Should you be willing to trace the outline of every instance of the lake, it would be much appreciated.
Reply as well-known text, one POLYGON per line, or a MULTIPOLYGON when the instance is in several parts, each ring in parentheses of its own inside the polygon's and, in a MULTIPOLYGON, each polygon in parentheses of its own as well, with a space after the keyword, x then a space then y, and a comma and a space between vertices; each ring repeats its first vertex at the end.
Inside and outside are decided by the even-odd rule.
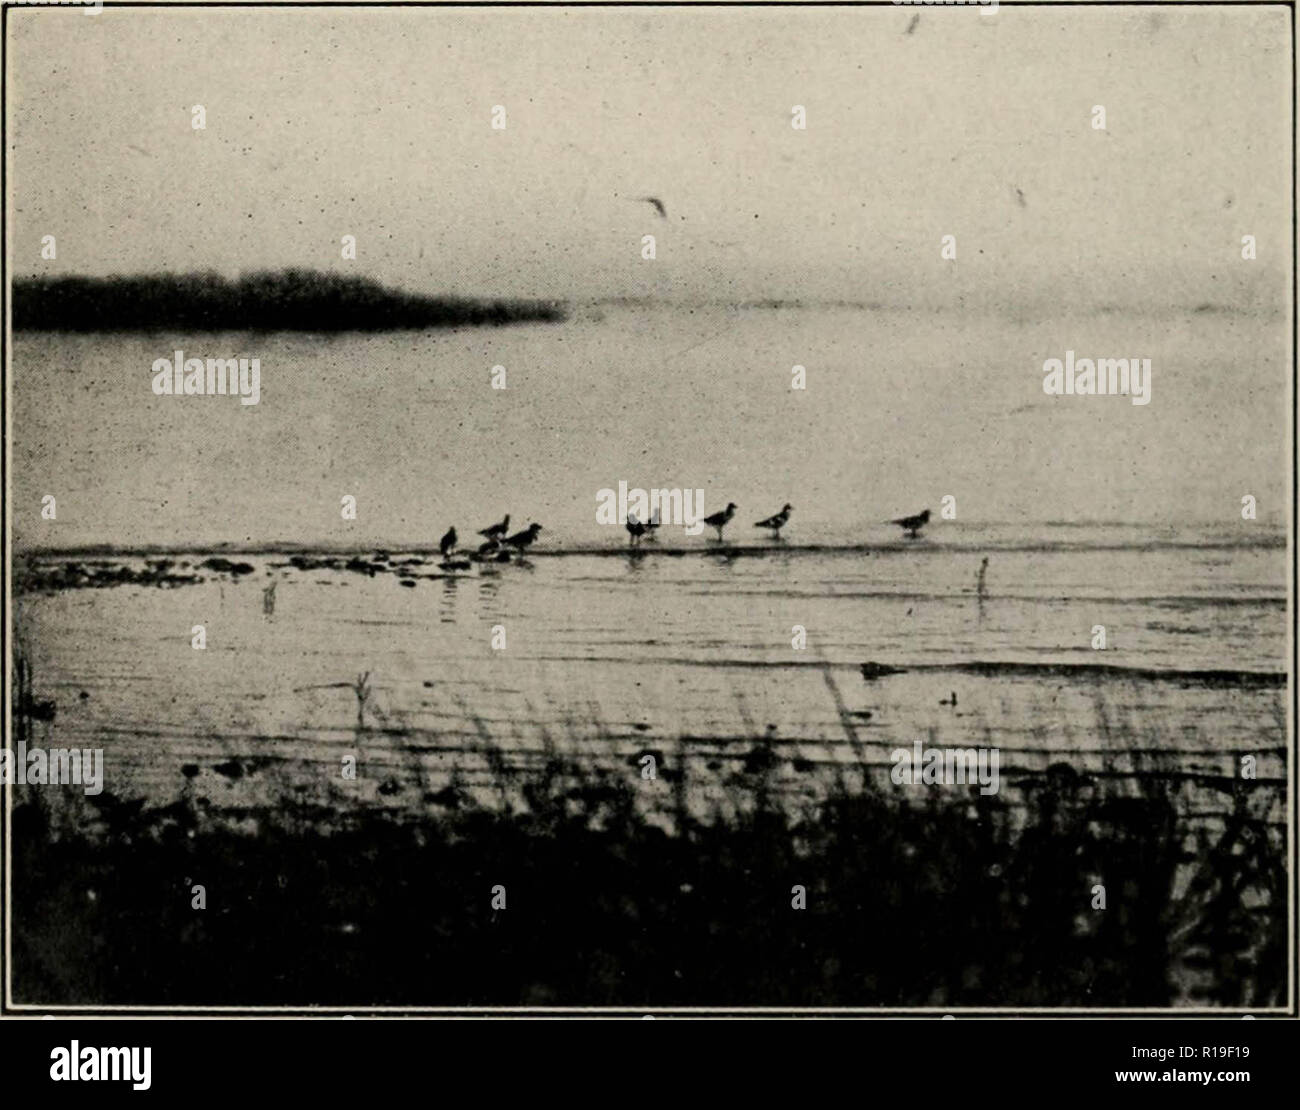
MULTIPOLYGON (((674 919, 673 891, 730 881, 733 836, 758 844, 753 883, 786 851, 824 852, 828 869, 863 867, 859 835, 900 852, 887 906, 909 936, 936 919, 911 854, 969 852, 990 877, 1011 866, 1036 912, 1024 935, 1053 934, 1049 965, 1091 967, 1068 954, 1080 934, 1041 837, 1098 838, 1070 890, 1103 865, 1169 912, 1139 943, 1156 978, 1129 986, 1130 934, 1097 934, 1111 986, 1062 984, 1057 1000, 1220 1002, 1246 997, 1246 978, 1224 979, 1205 952, 1240 943, 1260 998, 1274 997, 1278 894, 1269 886, 1286 839, 1288 550, 1280 521, 1281 392, 1240 396, 1196 370, 1203 392, 1173 390, 1169 365, 1213 362, 1222 328, 1191 318, 1162 336, 1151 402, 1043 396, 1034 361, 1060 352, 1059 327, 964 321, 959 341, 980 354, 950 367, 955 332, 860 308, 679 310, 584 307, 570 325, 378 336, 18 336, 15 346, 15 641, 42 713, 18 714, 29 744, 104 749, 105 795, 20 788, 71 855, 60 875, 86 874, 50 905, 92 937, 123 922, 182 961, 228 968, 263 925, 199 945, 182 920, 153 927, 152 874, 205 866, 229 887, 263 880, 243 869, 244 845, 282 844, 282 883, 313 882, 319 855, 399 840, 375 881, 395 896, 425 844, 485 842, 454 865, 471 887, 485 861, 551 851, 599 869, 658 829, 682 846, 651 895, 644 875, 613 906, 648 898, 674 919), (723 543, 671 524, 632 551, 624 528, 596 523, 597 492, 619 484, 705 489, 705 512, 740 503, 723 543), (148 367, 180 346, 188 353, 262 357, 262 399, 153 397, 148 367), (899 784, 897 752, 923 747, 997 750, 1001 777, 995 799, 960 784, 899 784), (443 567, 436 539, 453 523, 467 549, 503 514, 545 525, 526 557, 443 567), (1176 921, 1205 916, 1222 861, 1249 861, 1252 927, 1203 943, 1176 921), (1262 421, 1249 442, 1215 439, 1217 412, 1236 403, 1232 418, 1262 421), (111 919, 86 910, 77 890, 123 882, 111 919), (788 500, 796 507, 780 543, 752 524, 788 500), (867 807, 826 825, 835 842, 813 850, 806 838, 848 798, 867 807), (935 517, 915 540, 887 520, 929 505, 935 517), (752 840, 774 806, 793 830, 785 840, 752 840), (637 815, 622 826, 604 809, 607 788, 637 815), (159 855, 127 868, 123 838, 159 855), (996 849, 949 820, 1011 838, 996 849), (807 393, 789 390, 794 363, 810 370, 807 393), (1260 520, 1242 519, 1241 493, 1259 498, 1260 520), (954 421, 942 399, 971 387, 954 421), (491 366, 507 366, 508 389, 491 390, 491 366), (57 519, 39 518, 46 493, 57 496, 57 519), (357 519, 342 519, 342 496, 356 497, 357 519)), ((449 985, 483 939, 453 906, 425 910, 449 939, 423 981, 389 964, 421 939, 385 940, 393 921, 345 908, 367 873, 338 868, 304 928, 324 930, 311 952, 356 974, 329 987, 341 999, 464 1002, 477 987, 449 985)), ((891 979, 879 947, 863 949, 868 986, 847 987, 834 971, 871 900, 841 911, 813 977, 766 985, 761 997, 873 1000, 1043 998, 1035 970, 1022 988, 972 986, 970 963, 953 963, 947 988, 891 979)), ((157 982, 70 980, 69 998, 321 1000, 318 977, 284 988, 255 957, 242 987, 145 961, 157 982)), ((628 997, 615 974, 567 992, 537 952, 488 992, 498 1002, 628 997)), ((740 937, 737 960, 775 935, 745 887, 725 929, 704 905, 697 927, 740 937)), ((633 928, 623 909, 608 920, 579 901, 561 931, 633 928)), ((703 1000, 748 999, 740 971, 697 987, 703 1000)), ((986 884, 950 912, 1004 922, 1011 910, 970 908, 1001 893, 986 884)), ((56 863, 37 853, 17 870, 43 890, 56 863)), ((636 1001, 692 999, 671 977, 636 1001)), ((698 949, 700 984, 721 956, 698 949)), ((963 951, 937 923, 934 950, 963 951)))

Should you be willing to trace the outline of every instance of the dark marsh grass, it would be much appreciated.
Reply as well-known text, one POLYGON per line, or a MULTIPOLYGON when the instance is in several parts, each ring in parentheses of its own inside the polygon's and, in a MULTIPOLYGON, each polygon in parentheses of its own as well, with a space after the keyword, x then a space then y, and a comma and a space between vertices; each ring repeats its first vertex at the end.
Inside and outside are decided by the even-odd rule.
POLYGON ((595 770, 551 736, 531 770, 508 767, 481 720, 475 752, 487 758, 497 787, 491 799, 478 798, 456 775, 417 812, 284 804, 272 810, 216 811, 192 796, 160 809, 104 795, 93 822, 61 822, 44 795, 30 789, 13 813, 15 998, 22 1002, 193 1005, 490 1006, 982 1006, 1163 1007, 1180 1000, 1213 1006, 1257 1008, 1281 1002, 1285 979, 1285 830, 1259 813, 1255 785, 1237 783, 1218 826, 1191 828, 1181 816, 1168 778, 1144 776, 1135 794, 1061 764, 994 797, 952 786, 911 794, 870 777, 839 774, 827 800, 791 806, 775 786, 781 759, 759 736, 726 788, 747 802, 709 820, 692 814, 682 741, 655 749, 669 811, 667 823, 646 820, 639 767, 595 770), (191 885, 206 887, 207 908, 191 909, 191 885), (807 909, 791 908, 794 886, 806 888, 807 909), (1090 907, 1098 883, 1106 887, 1106 910, 1090 907), (490 907, 496 885, 506 887, 506 909, 490 907))

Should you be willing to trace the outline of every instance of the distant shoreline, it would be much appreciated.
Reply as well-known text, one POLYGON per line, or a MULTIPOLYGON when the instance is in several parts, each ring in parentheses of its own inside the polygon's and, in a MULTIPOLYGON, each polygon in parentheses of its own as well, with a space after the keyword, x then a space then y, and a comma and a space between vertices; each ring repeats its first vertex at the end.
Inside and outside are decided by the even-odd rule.
POLYGON ((298 269, 248 273, 232 280, 215 273, 149 274, 102 277, 72 276, 15 277, 12 287, 13 331, 123 332, 168 329, 324 332, 377 331, 505 325, 526 322, 565 322, 569 310, 559 302, 418 295, 392 289, 366 277, 298 269))
MULTIPOLYGON (((30 274, 13 277, 14 331, 129 332, 184 326, 200 330, 316 331, 326 333, 555 322, 586 317, 601 319, 606 311, 629 310, 640 312, 710 309, 732 312, 839 312, 932 315, 945 307, 910 300, 860 299, 832 296, 788 295, 723 298, 711 296, 577 295, 565 299, 417 294, 391 288, 371 278, 324 271, 288 268, 244 274, 232 280, 212 271, 99 276, 30 274), (293 322, 288 315, 306 313, 306 322, 293 322)), ((1086 318, 1130 314, 1155 318, 1189 319, 1238 314, 1253 318, 1260 312, 1282 313, 1287 306, 1261 307, 1210 302, 1128 305, 1100 302, 1075 305, 1073 315, 1086 318)), ((1040 314, 1044 309, 1020 304, 1013 306, 984 305, 975 311, 985 316, 1040 314)))

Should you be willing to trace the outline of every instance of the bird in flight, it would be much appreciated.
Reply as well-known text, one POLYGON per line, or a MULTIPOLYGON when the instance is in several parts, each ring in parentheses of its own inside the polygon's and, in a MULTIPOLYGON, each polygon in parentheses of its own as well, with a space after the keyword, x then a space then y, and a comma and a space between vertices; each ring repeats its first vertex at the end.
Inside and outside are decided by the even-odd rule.
POLYGON ((717 530, 719 542, 723 539, 723 529, 733 517, 737 506, 733 503, 728 503, 724 511, 712 514, 704 519, 703 523, 717 530))
POLYGON ((792 506, 786 503, 778 513, 755 524, 755 527, 772 529, 774 533, 774 538, 780 539, 780 530, 786 525, 792 511, 792 506))
POLYGON ((635 197, 635 200, 648 203, 654 206, 660 218, 667 219, 666 207, 659 198, 652 196, 635 197))
POLYGON ((910 537, 916 538, 920 530, 929 520, 931 515, 930 510, 926 509, 921 513, 889 521, 893 523, 902 526, 910 537))

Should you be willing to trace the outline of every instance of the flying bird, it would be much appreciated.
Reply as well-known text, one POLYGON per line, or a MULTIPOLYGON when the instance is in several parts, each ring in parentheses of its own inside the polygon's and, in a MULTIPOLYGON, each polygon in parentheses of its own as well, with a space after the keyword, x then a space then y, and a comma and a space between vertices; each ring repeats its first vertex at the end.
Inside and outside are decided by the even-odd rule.
POLYGON ((440 542, 440 552, 445 559, 455 548, 458 540, 455 528, 453 525, 442 538, 440 542))
POLYGON ((755 523, 755 527, 772 529, 774 533, 774 538, 780 539, 780 531, 788 521, 793 507, 787 502, 778 513, 764 520, 755 523))
POLYGON ((728 503, 725 510, 705 517, 703 523, 717 530, 719 542, 723 539, 723 529, 733 518, 737 506, 733 503, 728 503))
POLYGON ((889 522, 902 526, 910 537, 915 538, 921 529, 929 520, 931 515, 930 510, 927 509, 918 514, 893 520, 889 522))
POLYGON ((636 197, 635 200, 648 203, 654 206, 660 218, 667 219, 667 214, 665 205, 659 198, 652 196, 636 197))
POLYGON ((478 534, 487 537, 491 540, 495 541, 503 537, 508 530, 510 517, 507 513, 502 521, 487 528, 480 530, 478 534))

